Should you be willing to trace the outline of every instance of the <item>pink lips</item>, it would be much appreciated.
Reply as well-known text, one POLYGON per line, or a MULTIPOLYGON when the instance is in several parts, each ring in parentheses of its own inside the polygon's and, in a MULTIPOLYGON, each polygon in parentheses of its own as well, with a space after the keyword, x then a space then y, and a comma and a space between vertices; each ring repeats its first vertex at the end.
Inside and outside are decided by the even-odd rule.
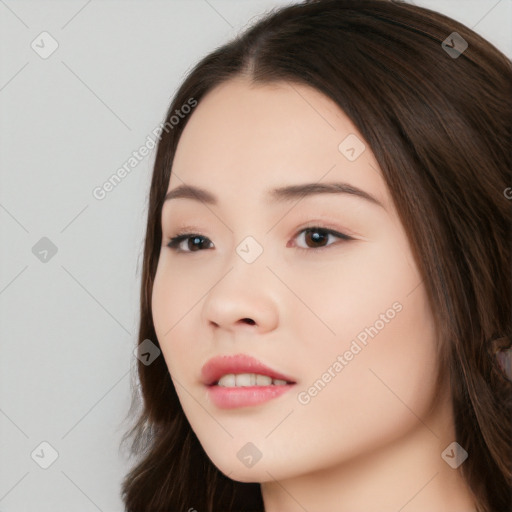
POLYGON ((214 404, 221 408, 228 409, 256 405, 278 397, 290 390, 296 384, 292 378, 270 368, 259 361, 247 355, 239 354, 231 356, 220 356, 210 359, 203 367, 201 373, 203 382, 207 387, 208 394, 214 404), (217 385, 218 379, 227 374, 242 374, 251 373, 269 376, 273 379, 280 379, 288 382, 284 385, 254 386, 240 387, 223 387, 217 385))

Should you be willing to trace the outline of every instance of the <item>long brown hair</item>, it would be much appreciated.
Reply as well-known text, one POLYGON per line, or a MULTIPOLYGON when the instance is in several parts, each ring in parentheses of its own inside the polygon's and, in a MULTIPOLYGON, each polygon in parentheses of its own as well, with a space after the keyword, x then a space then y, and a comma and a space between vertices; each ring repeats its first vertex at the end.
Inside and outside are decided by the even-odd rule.
MULTIPOLYGON (((437 12, 394 0, 317 0, 273 10, 238 37, 204 57, 187 76, 170 105, 156 155, 150 191, 142 275, 139 344, 148 339, 158 345, 151 312, 151 294, 161 246, 161 208, 168 187, 174 155, 181 133, 193 112, 174 125, 171 116, 191 99, 198 102, 217 85, 241 75, 261 84, 284 81, 309 85, 333 100, 354 123, 373 151, 407 234, 435 316, 439 347, 439 365, 451 388, 457 441, 470 455, 460 468, 481 512, 509 511, 511 478, 512 386, 495 359, 496 349, 511 347, 511 277, 512 203, 505 192, 512 184, 511 174, 512 68, 510 59, 468 27, 437 12), (459 55, 452 51, 459 44, 459 55)), ((183 413, 163 356, 148 365, 138 362, 138 384, 134 392, 131 413, 140 405, 133 428, 124 435, 123 442, 131 439, 130 451, 139 459, 123 482, 122 495, 128 512, 190 510, 215 512, 264 510, 259 483, 234 482, 222 474, 208 458, 183 413)))

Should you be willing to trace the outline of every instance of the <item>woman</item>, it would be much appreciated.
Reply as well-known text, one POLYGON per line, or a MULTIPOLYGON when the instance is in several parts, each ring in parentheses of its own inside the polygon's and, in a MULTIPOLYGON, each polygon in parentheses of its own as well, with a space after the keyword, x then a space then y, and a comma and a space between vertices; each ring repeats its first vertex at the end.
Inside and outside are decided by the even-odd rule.
POLYGON ((140 459, 123 483, 123 496, 128 512, 185 510, 290 512, 295 510, 355 512, 394 511, 485 512, 509 510, 511 477, 511 385, 495 354, 511 347, 511 204, 506 191, 510 185, 512 72, 510 60, 470 29, 441 14, 409 4, 384 0, 319 0, 276 9, 237 38, 206 56, 190 73, 171 102, 158 147, 151 185, 142 281, 139 343, 150 339, 163 353, 150 364, 141 360, 138 367, 143 406, 132 431, 133 449, 140 459))

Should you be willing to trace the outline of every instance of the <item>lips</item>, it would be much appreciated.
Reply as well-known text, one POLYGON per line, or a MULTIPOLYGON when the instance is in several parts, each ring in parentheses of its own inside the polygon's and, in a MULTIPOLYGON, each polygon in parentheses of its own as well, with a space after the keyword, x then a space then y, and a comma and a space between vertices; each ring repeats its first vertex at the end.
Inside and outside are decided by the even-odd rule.
POLYGON ((233 410, 241 408, 260 406, 286 394, 294 388, 296 384, 294 379, 265 365, 254 358, 243 354, 227 356, 219 356, 209 360, 203 367, 201 372, 203 384, 205 385, 207 400, 220 409, 233 410), (268 385, 268 380, 263 379, 263 385, 254 385, 252 377, 247 385, 247 374, 263 375, 271 378, 272 382, 268 385), (219 379, 225 376, 232 383, 228 386, 219 383, 219 379), (244 384, 238 386, 238 378, 241 374, 244 384), (232 379, 235 374, 237 385, 233 385, 232 379))
POLYGON ((202 382, 207 386, 214 386, 223 375, 234 374, 245 374, 250 373, 269 376, 273 379, 279 379, 291 384, 295 384, 295 380, 289 376, 283 374, 265 365, 253 357, 242 354, 227 356, 218 356, 211 359, 203 366, 201 372, 202 382))

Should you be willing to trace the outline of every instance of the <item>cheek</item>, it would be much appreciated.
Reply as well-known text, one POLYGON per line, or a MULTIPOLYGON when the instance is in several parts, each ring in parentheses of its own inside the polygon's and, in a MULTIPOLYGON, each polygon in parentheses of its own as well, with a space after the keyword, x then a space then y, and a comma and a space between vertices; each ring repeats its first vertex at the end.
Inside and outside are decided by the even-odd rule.
POLYGON ((152 301, 152 311, 153 321, 158 340, 169 371, 173 377, 175 376, 179 379, 179 374, 187 371, 186 366, 191 363, 190 358, 186 356, 189 337, 181 335, 183 327, 187 321, 187 315, 192 311, 194 303, 196 303, 201 294, 193 296, 190 287, 185 286, 185 282, 181 282, 179 276, 173 275, 164 258, 160 260, 153 286, 152 301))
POLYGON ((297 465, 315 469, 370 453, 398 440, 412 430, 421 426, 420 419, 427 423, 428 412, 436 399, 433 393, 437 367, 435 353, 435 334, 421 286, 403 303, 403 307, 387 325, 374 336, 369 335, 365 345, 354 337, 338 343, 317 338, 315 349, 311 348, 303 358, 303 368, 307 370, 297 394, 301 391, 309 394, 295 397, 295 413, 281 427, 280 438, 272 441, 284 444, 283 452, 297 453, 297 465), (356 339, 359 348, 350 351, 351 342, 356 339), (342 365, 337 356, 344 356, 348 350, 351 358, 344 357, 342 365))
MULTIPOLYGON (((300 322, 301 342, 310 345, 310 350, 317 350, 319 337, 326 342, 328 347, 339 349, 377 322, 379 329, 384 325, 386 330, 398 315, 396 308, 404 308, 414 295, 414 290, 421 282, 421 278, 413 261, 407 244, 401 233, 390 230, 388 233, 381 232, 381 238, 377 241, 359 241, 328 256, 320 256, 313 262, 305 262, 292 266, 283 266, 280 273, 286 283, 290 284, 295 295, 299 300, 290 297, 290 307, 283 308, 282 315, 291 314, 283 323, 290 326, 300 322), (382 324, 381 315, 392 321, 382 324)), ((416 308, 408 308, 409 312, 415 316, 415 321, 422 320, 431 313, 423 304, 418 304, 416 308)))
MULTIPOLYGON (((305 408, 311 417, 323 417, 356 441, 351 446, 373 442, 394 436, 418 421, 416 415, 420 416, 426 412, 434 399, 432 395, 437 371, 435 327, 431 310, 419 275, 404 239, 389 236, 386 242, 366 245, 365 249, 345 256, 335 272, 327 267, 308 279, 308 305, 333 332, 329 332, 313 315, 297 315, 297 331, 305 334, 301 338, 308 363, 301 390, 306 390, 317 382, 320 390, 305 408), (338 356, 346 355, 343 364, 335 366, 338 356), (329 370, 337 376, 330 378, 329 370)), ((338 438, 333 429, 333 441, 338 438)))
POLYGON ((422 305, 422 291, 418 291, 418 297, 405 303, 401 312, 383 329, 374 337, 369 337, 366 345, 359 343, 361 349, 324 390, 319 393, 309 412, 312 416, 329 418, 330 425, 336 425, 336 429, 331 429, 332 440, 342 452, 351 451, 355 453, 368 450, 393 441, 419 424, 418 418, 424 419, 436 398, 433 393, 437 369, 435 345, 436 341, 432 324, 425 319, 422 305), (344 435, 339 437, 340 429, 344 435))

